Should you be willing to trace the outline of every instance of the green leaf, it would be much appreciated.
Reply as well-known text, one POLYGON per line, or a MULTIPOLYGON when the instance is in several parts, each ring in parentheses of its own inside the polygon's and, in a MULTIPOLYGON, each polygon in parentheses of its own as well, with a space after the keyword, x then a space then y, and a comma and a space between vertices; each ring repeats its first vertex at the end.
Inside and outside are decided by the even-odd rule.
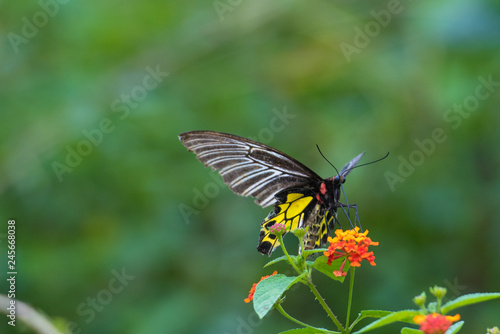
POLYGON ((458 333, 461 328, 462 327, 464 323, 463 321, 459 321, 451 326, 450 327, 445 333, 446 334, 453 334, 458 333))
POLYGON ((307 257, 313 254, 318 253, 323 253, 329 249, 327 248, 315 248, 317 249, 307 250, 303 251, 304 256, 307 257))
MULTIPOLYGON (((337 259, 333 261, 331 265, 327 265, 328 257, 324 256, 320 256, 313 262, 315 263, 311 266, 320 272, 333 279, 338 281, 343 282, 346 276, 340 276, 338 277, 333 274, 333 271, 339 270, 341 266, 344 261, 344 258, 337 259)), ((349 270, 349 262, 347 261, 343 269, 345 271, 349 270)))
POLYGON ((274 305, 286 290, 299 281, 303 276, 289 277, 282 274, 278 274, 269 277, 263 280, 257 284, 256 290, 254 295, 253 302, 254 309, 261 319, 272 309, 274 305))
POLYGON ((362 320, 366 318, 381 318, 388 315, 393 313, 392 311, 378 310, 364 310, 359 313, 358 316, 351 326, 352 327, 356 324, 362 320))
MULTIPOLYGON (((286 260, 287 260, 287 258, 284 254, 283 256, 277 258, 272 260, 273 261, 269 261, 264 267, 264 268, 276 263, 286 260)), ((292 258, 293 260, 293 257, 292 258)))
POLYGON ((281 334, 309 334, 328 333, 338 333, 336 332, 332 332, 325 329, 319 328, 301 328, 299 329, 293 329, 278 333, 281 334))
POLYGON ((392 311, 372 310, 364 310, 366 311, 361 311, 356 319, 352 324, 351 327, 355 327, 353 326, 365 318, 381 318, 393 313, 392 311))
POLYGON ((472 304, 474 304, 485 301, 493 299, 500 298, 500 293, 475 293, 461 296, 455 299, 444 304, 441 309, 442 313, 445 314, 449 312, 454 309, 472 304))
POLYGON ((399 321, 410 323, 413 323, 412 318, 416 315, 420 314, 420 311, 416 310, 404 310, 402 311, 392 312, 386 316, 383 317, 377 320, 357 331, 354 333, 362 333, 380 327, 399 321))
POLYGON ((402 327, 401 334, 422 334, 423 332, 417 329, 405 327, 403 329, 402 327))
POLYGON ((365 310, 360 312, 360 317, 365 318, 381 318, 388 315, 393 313, 392 311, 378 310, 365 310))

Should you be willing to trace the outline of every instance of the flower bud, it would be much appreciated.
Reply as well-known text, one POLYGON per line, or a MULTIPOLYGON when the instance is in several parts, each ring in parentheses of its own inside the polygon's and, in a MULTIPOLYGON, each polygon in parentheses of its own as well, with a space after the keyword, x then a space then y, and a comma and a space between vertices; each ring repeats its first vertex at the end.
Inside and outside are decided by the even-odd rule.
POLYGON ((423 292, 421 294, 415 297, 414 298, 413 300, 416 305, 422 308, 424 308, 426 300, 426 294, 427 293, 423 292))
POLYGON ((432 293, 438 300, 442 300, 442 299, 445 295, 447 291, 447 289, 442 287, 438 287, 437 285, 435 286, 430 288, 431 295, 432 293))

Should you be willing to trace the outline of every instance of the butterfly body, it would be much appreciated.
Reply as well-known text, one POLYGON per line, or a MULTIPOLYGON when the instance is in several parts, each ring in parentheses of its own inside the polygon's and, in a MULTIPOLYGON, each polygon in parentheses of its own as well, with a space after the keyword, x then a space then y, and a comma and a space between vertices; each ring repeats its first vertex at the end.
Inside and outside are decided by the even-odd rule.
POLYGON ((350 171, 357 163, 363 154, 359 155, 352 160, 341 170, 337 176, 323 179, 307 167, 291 157, 271 147, 239 136, 211 131, 191 131, 179 135, 180 140, 189 150, 194 152, 200 161, 218 171, 229 188, 238 195, 255 197, 257 204, 263 207, 274 205, 273 209, 261 224, 259 238, 258 251, 269 256, 279 244, 277 237, 270 232, 271 226, 277 223, 284 224, 287 232, 300 228, 308 228, 303 238, 303 249, 312 249, 320 247, 326 240, 336 221, 337 208, 341 206, 340 199, 341 185, 350 171))
POLYGON ((273 211, 266 218, 261 225, 258 250, 264 254, 270 254, 279 244, 274 235, 269 232, 270 227, 276 223, 283 223, 285 226, 290 225, 290 230, 309 227, 303 238, 303 249, 308 250, 321 247, 321 245, 326 243, 329 233, 334 229, 337 213, 337 209, 340 205, 340 190, 341 178, 332 177, 325 179, 318 185, 309 188, 287 189, 279 193, 275 196, 277 200, 273 211), (279 216, 282 211, 288 212, 283 216, 279 216))

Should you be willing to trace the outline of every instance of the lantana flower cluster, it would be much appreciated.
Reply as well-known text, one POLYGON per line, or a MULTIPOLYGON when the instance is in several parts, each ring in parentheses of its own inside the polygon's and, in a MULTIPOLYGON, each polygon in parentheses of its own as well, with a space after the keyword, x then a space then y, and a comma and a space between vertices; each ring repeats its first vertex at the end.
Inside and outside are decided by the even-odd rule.
POLYGON ((414 322, 420 325, 420 330, 426 334, 444 334, 449 328, 453 323, 461 319, 459 313, 454 316, 447 316, 436 313, 432 313, 425 315, 418 315, 413 318, 414 322))
POLYGON ((366 260, 373 266, 377 265, 374 263, 375 257, 372 251, 368 251, 368 246, 376 246, 380 244, 377 242, 373 242, 367 235, 369 231, 367 230, 361 233, 359 231, 359 226, 354 229, 344 231, 340 229, 335 230, 335 237, 328 237, 328 241, 330 245, 324 255, 328 257, 328 266, 336 259, 344 257, 346 258, 339 269, 333 272, 335 276, 346 276, 346 273, 342 270, 347 259, 352 267, 360 267, 362 260, 366 260))

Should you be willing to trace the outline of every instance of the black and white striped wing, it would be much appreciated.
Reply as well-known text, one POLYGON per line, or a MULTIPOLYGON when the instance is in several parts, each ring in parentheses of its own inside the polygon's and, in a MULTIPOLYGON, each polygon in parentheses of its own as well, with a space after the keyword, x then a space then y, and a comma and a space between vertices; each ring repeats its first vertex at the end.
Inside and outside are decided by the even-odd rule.
POLYGON ((241 137, 224 133, 209 131, 193 131, 179 134, 179 139, 189 150, 195 153, 200 161, 220 173, 224 181, 235 194, 255 197, 258 205, 265 207, 276 203, 274 195, 284 189, 294 186, 318 185, 322 179, 314 172, 293 158, 269 146, 241 137))

